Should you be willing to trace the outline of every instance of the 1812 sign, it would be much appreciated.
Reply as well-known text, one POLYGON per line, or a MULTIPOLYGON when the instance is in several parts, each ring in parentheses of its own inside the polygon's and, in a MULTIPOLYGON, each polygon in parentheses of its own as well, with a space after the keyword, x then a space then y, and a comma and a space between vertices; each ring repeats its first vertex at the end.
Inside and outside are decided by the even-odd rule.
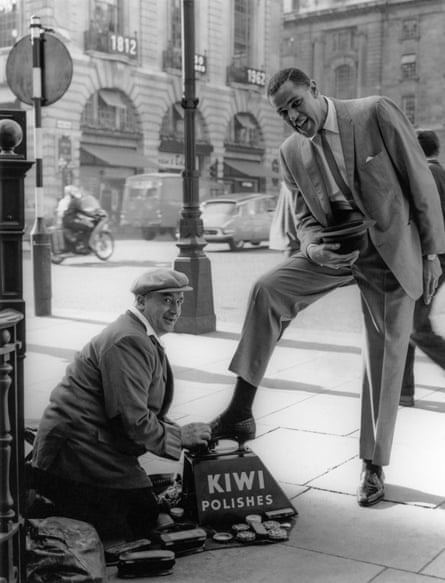
POLYGON ((251 68, 247 68, 246 70, 247 78, 247 82, 250 84, 258 85, 263 87, 265 84, 265 78, 266 76, 264 71, 251 68))
POLYGON ((110 34, 109 38, 110 48, 110 52, 125 55, 131 58, 137 58, 137 39, 133 37, 128 37, 123 35, 115 34, 110 34))

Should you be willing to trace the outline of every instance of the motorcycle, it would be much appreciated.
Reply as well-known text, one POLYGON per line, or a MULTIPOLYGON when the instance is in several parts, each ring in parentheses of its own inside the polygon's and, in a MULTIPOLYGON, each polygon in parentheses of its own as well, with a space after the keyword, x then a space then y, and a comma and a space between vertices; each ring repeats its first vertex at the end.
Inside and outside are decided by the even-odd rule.
POLYGON ((87 255, 93 253, 101 260, 105 261, 109 259, 113 253, 114 249, 114 238, 110 230, 108 213, 104 210, 99 208, 94 211, 93 216, 83 216, 82 219, 89 227, 91 231, 75 231, 67 229, 62 226, 54 226, 49 228, 50 233, 51 251, 51 262, 54 264, 61 264, 68 257, 78 255, 87 255))

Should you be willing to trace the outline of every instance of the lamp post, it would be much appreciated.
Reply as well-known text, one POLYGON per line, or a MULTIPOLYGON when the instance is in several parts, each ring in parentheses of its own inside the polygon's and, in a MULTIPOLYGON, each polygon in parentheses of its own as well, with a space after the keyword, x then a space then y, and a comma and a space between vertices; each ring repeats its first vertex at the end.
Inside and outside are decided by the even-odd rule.
POLYGON ((211 332, 216 329, 216 317, 214 312, 212 283, 210 262, 203 250, 206 244, 203 238, 203 225, 199 203, 199 173, 196 168, 195 135, 195 115, 198 103, 195 91, 195 75, 194 64, 195 44, 194 21, 194 0, 182 0, 182 45, 183 93, 182 106, 184 110, 184 140, 185 168, 183 172, 183 205, 179 225, 180 238, 177 244, 180 251, 174 263, 174 268, 186 274, 193 288, 193 293, 186 294, 181 316, 176 326, 176 331, 197 334, 211 332))
POLYGON ((32 16, 31 21, 32 63, 33 71, 33 93, 34 117, 34 136, 36 167, 35 202, 36 213, 35 220, 31 233, 34 285, 34 303, 36 316, 44 316, 51 315, 51 269, 50 236, 45 227, 44 220, 43 164, 41 111, 42 111, 43 86, 42 61, 42 29, 39 16, 32 16))

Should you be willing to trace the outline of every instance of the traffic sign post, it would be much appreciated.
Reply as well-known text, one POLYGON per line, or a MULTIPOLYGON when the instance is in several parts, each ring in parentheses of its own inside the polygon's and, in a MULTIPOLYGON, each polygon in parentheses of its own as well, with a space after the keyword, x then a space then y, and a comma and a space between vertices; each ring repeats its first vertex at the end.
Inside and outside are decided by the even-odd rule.
POLYGON ((44 215, 42 124, 41 108, 53 103, 62 97, 71 83, 73 69, 71 56, 62 42, 54 36, 45 33, 38 16, 31 16, 31 33, 17 42, 10 51, 6 66, 6 78, 9 86, 18 99, 34 107, 34 147, 36 162, 35 203, 35 220, 31 234, 33 269, 35 315, 40 316, 51 315, 51 265, 50 236, 45 227, 44 215))

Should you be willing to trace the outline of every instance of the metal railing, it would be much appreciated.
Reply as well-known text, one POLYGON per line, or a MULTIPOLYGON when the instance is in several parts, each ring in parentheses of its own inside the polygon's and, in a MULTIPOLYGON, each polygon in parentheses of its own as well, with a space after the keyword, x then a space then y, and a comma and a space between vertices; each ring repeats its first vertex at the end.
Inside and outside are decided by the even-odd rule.
POLYGON ((18 394, 20 385, 18 381, 18 351, 21 346, 17 333, 17 325, 24 319, 24 315, 12 309, 0 310, 0 468, 0 582, 8 583, 25 581, 25 537, 23 520, 21 508, 21 498, 23 491, 22 477, 23 473, 24 454, 21 450, 24 428, 19 404, 22 399, 18 394))

